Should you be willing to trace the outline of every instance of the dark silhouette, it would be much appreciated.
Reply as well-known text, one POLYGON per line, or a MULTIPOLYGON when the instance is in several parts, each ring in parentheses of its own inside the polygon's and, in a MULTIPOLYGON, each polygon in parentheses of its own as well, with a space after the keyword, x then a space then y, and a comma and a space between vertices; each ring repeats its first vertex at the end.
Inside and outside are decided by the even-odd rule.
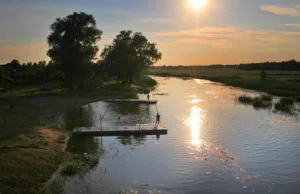
POLYGON ((300 62, 298 62, 295 60, 288 60, 290 61, 274 62, 254 63, 246 64, 241 64, 237 67, 240 69, 247 70, 272 70, 289 71, 300 71, 300 62))
POLYGON ((48 55, 54 63, 58 64, 63 72, 64 72, 68 88, 72 89, 74 86, 83 85, 87 79, 91 70, 91 64, 98 50, 96 42, 101 39, 102 31, 97 29, 96 22, 92 15, 89 15, 85 13, 76 13, 76 12, 71 15, 69 15, 64 18, 57 18, 55 22, 50 26, 51 31, 52 31, 48 38, 48 42, 49 46, 48 55))
POLYGON ((261 81, 265 81, 267 76, 267 75, 266 71, 263 70, 260 74, 260 79, 261 81))
POLYGON ((153 128, 157 128, 159 126, 160 122, 160 114, 158 112, 156 116, 156 120, 155 127, 153 128))
POLYGON ((114 76, 126 83, 133 82, 134 78, 138 78, 141 72, 146 68, 150 67, 156 62, 161 59, 162 55, 157 49, 155 43, 148 42, 147 38, 140 33, 141 32, 134 33, 131 31, 121 31, 116 37, 111 45, 105 47, 101 55, 103 60, 99 62, 110 76, 114 76))

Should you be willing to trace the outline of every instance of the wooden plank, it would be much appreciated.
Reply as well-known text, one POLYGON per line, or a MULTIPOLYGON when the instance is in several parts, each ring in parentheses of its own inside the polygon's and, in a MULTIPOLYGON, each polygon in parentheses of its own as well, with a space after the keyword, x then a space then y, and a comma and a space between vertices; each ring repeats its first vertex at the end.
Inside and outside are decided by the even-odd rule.
POLYGON ((144 104, 156 104, 157 102, 157 100, 151 100, 147 101, 149 100, 133 99, 108 99, 110 100, 106 100, 105 102, 112 103, 129 103, 144 104))

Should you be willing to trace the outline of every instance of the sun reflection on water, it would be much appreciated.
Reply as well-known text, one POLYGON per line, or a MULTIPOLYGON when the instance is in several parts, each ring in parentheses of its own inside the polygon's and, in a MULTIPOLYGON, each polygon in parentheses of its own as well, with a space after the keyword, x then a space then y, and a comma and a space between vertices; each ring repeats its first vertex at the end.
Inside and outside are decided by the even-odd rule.
POLYGON ((191 144, 195 146, 197 146, 201 145, 201 130, 203 123, 203 111, 200 107, 194 106, 192 109, 188 118, 187 123, 191 130, 191 144))

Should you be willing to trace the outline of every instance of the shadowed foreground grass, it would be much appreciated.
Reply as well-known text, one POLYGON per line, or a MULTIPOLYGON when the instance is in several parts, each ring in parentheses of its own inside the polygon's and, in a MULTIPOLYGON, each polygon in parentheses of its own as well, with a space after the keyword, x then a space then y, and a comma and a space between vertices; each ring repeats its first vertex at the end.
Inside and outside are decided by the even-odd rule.
POLYGON ((64 149, 65 143, 62 139, 62 133, 53 129, 46 128, 42 128, 34 132, 16 136, 7 140, 0 142, 0 193, 3 194, 20 193, 29 194, 36 193, 50 177, 62 160, 64 156, 64 149))
MULTIPOLYGON (((142 77, 138 83, 134 84, 124 84, 114 81, 99 84, 95 83, 81 90, 68 91, 63 89, 55 90, 46 93, 40 92, 35 93, 25 92, 28 90, 36 90, 30 86, 11 93, 0 93, 0 194, 11 194, 15 193, 30 194, 40 191, 42 193, 55 193, 60 190, 62 179, 54 180, 47 182, 51 176, 58 168, 62 161, 66 160, 66 153, 61 150, 65 147, 64 136, 61 132, 55 130, 57 115, 68 110, 93 102, 110 98, 137 98, 137 93, 145 93, 150 91, 157 83, 148 77, 142 77)), ((63 168, 60 174, 67 175, 76 174, 87 170, 97 162, 92 156, 87 161, 85 156, 67 156, 71 158, 63 168), (79 166, 80 170, 73 170, 79 166)))
POLYGON ((266 92, 272 95, 284 96, 288 97, 292 97, 296 99, 300 99, 300 72, 294 71, 295 72, 281 71, 267 71, 267 77, 265 81, 260 81, 260 75, 261 71, 257 71, 241 70, 234 68, 187 68, 183 67, 179 68, 164 68, 160 67, 158 68, 152 68, 149 72, 149 74, 163 76, 190 77, 202 79, 206 79, 212 81, 223 83, 227 85, 266 92))

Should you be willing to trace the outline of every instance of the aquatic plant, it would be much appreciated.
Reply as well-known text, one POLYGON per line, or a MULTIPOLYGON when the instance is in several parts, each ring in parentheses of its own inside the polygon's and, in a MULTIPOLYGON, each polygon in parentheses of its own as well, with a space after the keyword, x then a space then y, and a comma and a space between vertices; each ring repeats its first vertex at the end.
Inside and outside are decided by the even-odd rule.
POLYGON ((294 100, 290 98, 281 98, 280 101, 281 104, 286 105, 293 105, 294 104, 294 100))
POLYGON ((94 155, 85 153, 83 154, 75 154, 69 157, 62 165, 60 172, 60 174, 68 176, 72 176, 78 174, 84 173, 88 171, 90 169, 94 167, 98 164, 99 160, 99 156, 98 155, 94 155))
POLYGON ((261 100, 271 102, 273 99, 273 97, 268 95, 262 95, 261 98, 261 100))
POLYGON ((262 97, 257 97, 253 99, 252 104, 255 109, 262 109, 260 108, 265 109, 272 108, 272 102, 268 101, 264 101, 262 97))
POLYGON ((274 107, 275 109, 275 111, 283 112, 287 113, 291 113, 293 111, 294 107, 294 100, 290 98, 282 98, 279 100, 280 101, 276 103, 274 107))
POLYGON ((238 100, 239 102, 245 104, 252 104, 253 100, 253 98, 245 95, 241 96, 238 98, 238 100))

